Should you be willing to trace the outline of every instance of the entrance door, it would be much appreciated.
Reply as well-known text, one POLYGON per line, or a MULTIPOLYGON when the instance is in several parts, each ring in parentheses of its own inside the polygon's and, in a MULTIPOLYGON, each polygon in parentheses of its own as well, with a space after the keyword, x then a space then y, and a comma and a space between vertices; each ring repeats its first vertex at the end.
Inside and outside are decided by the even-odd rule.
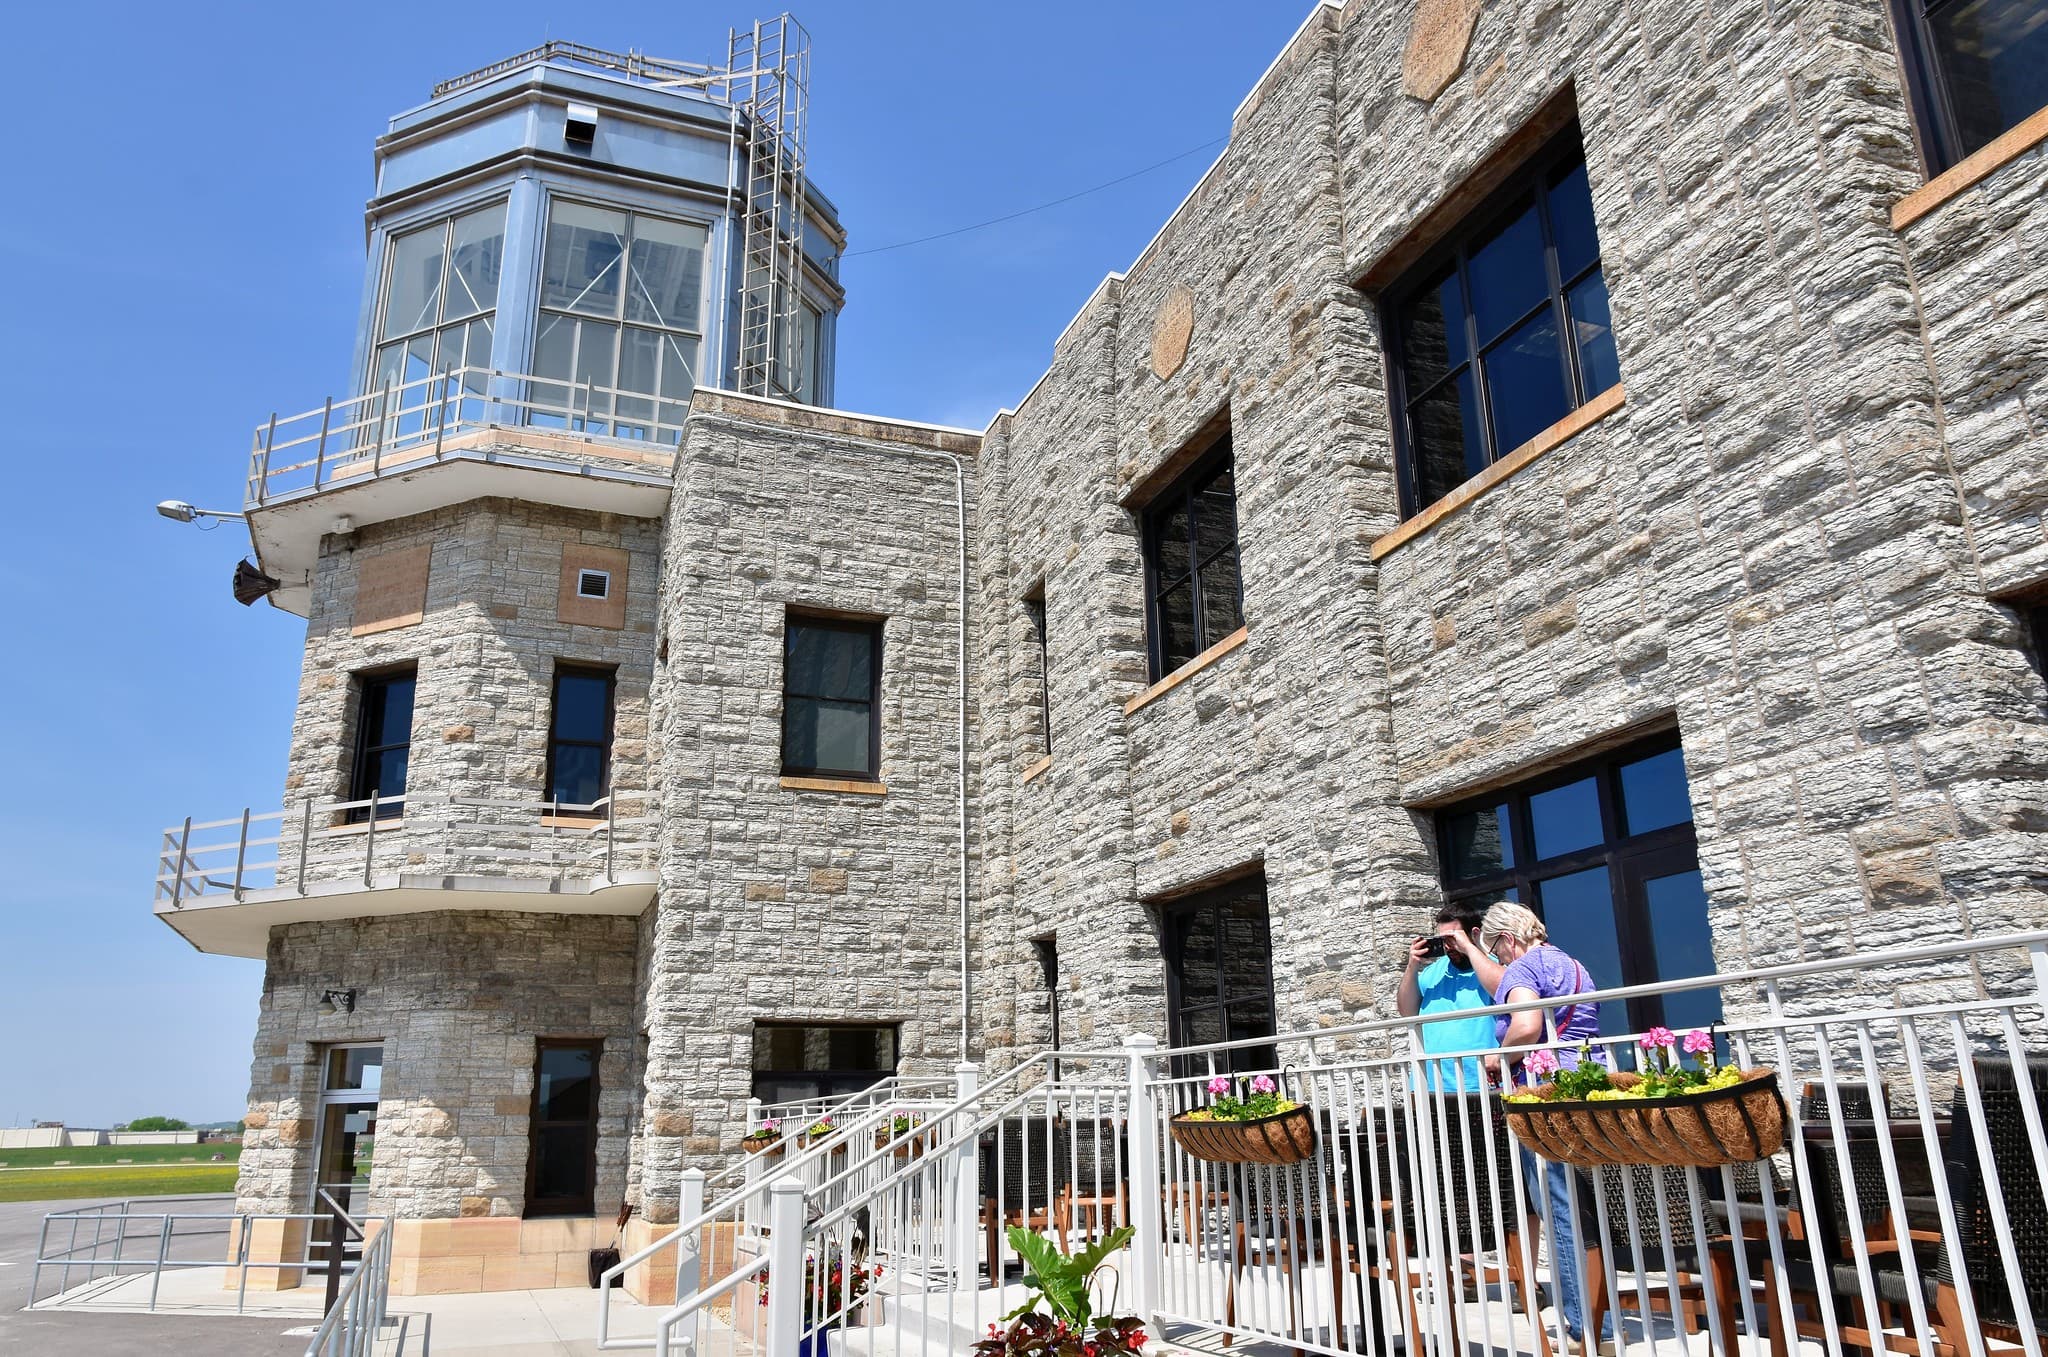
MULTIPOLYGON (((326 1051, 323 1063, 314 1188, 308 1210, 324 1218, 329 1208, 321 1194, 323 1190, 350 1216, 359 1218, 367 1211, 381 1086, 382 1049, 379 1045, 333 1046, 326 1051)), ((310 1259, 321 1262, 327 1258, 329 1223, 323 1218, 312 1225, 310 1259)), ((353 1255, 358 1245, 345 1244, 345 1254, 353 1255)))

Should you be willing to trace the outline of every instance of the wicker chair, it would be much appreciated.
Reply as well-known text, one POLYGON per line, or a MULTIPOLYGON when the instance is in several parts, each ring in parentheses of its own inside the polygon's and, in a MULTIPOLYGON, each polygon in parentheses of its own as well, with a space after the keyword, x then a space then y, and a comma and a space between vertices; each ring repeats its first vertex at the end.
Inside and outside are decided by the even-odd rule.
MULTIPOLYGON (((2048 1214, 2029 1141, 2022 1098, 2032 1097, 2042 1124, 2048 1127, 2048 1060, 2027 1059, 2029 1090, 2021 1092, 2008 1058, 1979 1058, 1974 1065, 1999 1194, 2004 1202, 2023 1285, 2023 1302, 2037 1330, 2048 1328, 2048 1214)), ((2008 1283, 1990 1205, 1991 1180, 1981 1167, 1976 1132, 1963 1092, 1959 1087, 1952 1103, 1951 1133, 1944 1160, 1957 1214, 1965 1270, 1979 1321, 1990 1335, 2019 1343, 2019 1307, 2008 1283)), ((1942 1249, 1935 1273, 1951 1289, 1955 1281, 1948 1250, 1942 1249)))
POLYGON ((1055 1137, 1055 1151, 1064 1158, 1063 1177, 1054 1201, 1055 1225, 1062 1249, 1070 1251, 1069 1232, 1078 1230, 1085 1241, 1108 1232, 1115 1217, 1128 1218, 1128 1131, 1121 1118, 1073 1120, 1062 1124, 1055 1137))
POLYGON ((1067 1164, 1065 1132, 1055 1125, 1049 1141, 1044 1120, 1012 1118, 981 1134, 978 1146, 979 1185, 987 1250, 986 1259, 991 1281, 1001 1281, 1003 1228, 1014 1225, 1042 1231, 1050 1225, 1058 1194, 1064 1189, 1067 1164))
MULTIPOLYGON (((1657 1271, 1669 1275, 1674 1288, 1647 1288, 1650 1311, 1670 1314, 1672 1289, 1679 1293, 1680 1314, 1676 1318, 1685 1334, 1699 1333, 1706 1326, 1710 1299, 1723 1335, 1733 1338, 1735 1327, 1737 1277, 1729 1235, 1710 1233, 1703 1249, 1693 1223, 1693 1182, 1686 1169, 1635 1165, 1597 1169, 1598 1191, 1588 1174, 1579 1174, 1580 1212, 1600 1211, 1605 1230, 1582 1238, 1586 1277, 1585 1320, 1587 1333, 1600 1333, 1607 1312, 1641 1311, 1641 1293, 1622 1282, 1621 1278, 1657 1271), (1611 1262, 1619 1284, 1611 1298, 1607 1290, 1607 1269, 1611 1262), (1602 1240, 1615 1243, 1615 1257, 1606 1258, 1602 1240), (1631 1203, 1636 1214, 1633 1228, 1628 1220, 1631 1203), (1711 1272, 1711 1298, 1703 1272, 1711 1272), (1657 1213, 1661 1199, 1664 1214, 1661 1224, 1657 1213)), ((1702 1219, 1722 1218, 1722 1211, 1709 1212, 1703 1200, 1702 1219)), ((1711 1189, 1712 1178, 1701 1181, 1711 1189)))

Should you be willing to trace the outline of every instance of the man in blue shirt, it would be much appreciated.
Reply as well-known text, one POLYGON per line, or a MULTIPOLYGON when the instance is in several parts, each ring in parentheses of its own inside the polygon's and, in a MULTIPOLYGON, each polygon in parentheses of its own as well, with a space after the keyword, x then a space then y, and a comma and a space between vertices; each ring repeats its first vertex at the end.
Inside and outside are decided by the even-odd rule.
MULTIPOLYGON (((1479 946, 1475 936, 1480 914, 1464 905, 1451 902, 1438 911, 1433 933, 1414 939, 1409 946, 1407 963, 1397 995, 1397 1011, 1405 1017, 1460 1013, 1470 1016, 1445 1018, 1419 1026, 1422 1049, 1426 1052, 1470 1052, 1491 1050, 1496 1044, 1494 1016, 1489 1010, 1504 967, 1479 946)), ((1468 1054, 1462 1059, 1432 1062, 1429 1087, 1440 1092, 1476 1094, 1486 1089, 1479 1056, 1468 1054)))

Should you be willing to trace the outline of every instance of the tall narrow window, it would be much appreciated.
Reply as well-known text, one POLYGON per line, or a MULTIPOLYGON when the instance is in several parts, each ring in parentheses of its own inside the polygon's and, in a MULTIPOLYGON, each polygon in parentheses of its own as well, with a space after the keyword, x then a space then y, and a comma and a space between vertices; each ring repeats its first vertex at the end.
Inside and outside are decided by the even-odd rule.
MULTIPOLYGON (((407 780, 416 677, 416 670, 408 669, 359 677, 356 736, 348 799, 352 802, 367 802, 375 795, 377 818, 395 818, 402 813, 407 780)), ((358 822, 371 818, 369 805, 351 807, 347 819, 358 822)))
POLYGON ((704 300, 705 227, 557 199, 549 209, 533 372, 551 381, 534 383, 535 423, 610 436, 676 441, 699 373, 704 300))
POLYGON ((879 770, 882 627, 880 622, 831 619, 791 614, 786 620, 783 713, 783 774, 787 776, 825 776, 872 780, 879 770))
MULTIPOLYGON (((1167 966, 1170 1039, 1175 1047, 1271 1036, 1275 1033, 1267 901, 1263 875, 1243 879, 1163 907, 1162 940, 1167 966)), ((1272 1068, 1276 1056, 1271 1046, 1238 1048, 1223 1055, 1231 1069, 1272 1068)))
POLYGON ((594 1209, 599 1088, 598 1069, 602 1046, 601 1041, 540 1039, 537 1043, 536 1070, 530 1129, 530 1145, 525 1215, 589 1215, 594 1209))
MULTIPOLYGON (((1552 941, 1585 965, 1599 988, 1610 988, 1711 974, 1716 970, 1704 888, 1698 865, 1686 771, 1676 736, 1664 736, 1438 813, 1439 858, 1446 896, 1481 906, 1507 897, 1528 905, 1542 916, 1552 941)), ((1656 1025, 1703 1027, 1721 1019, 1718 992, 1698 990, 1629 1002, 1625 1011, 1602 1012, 1603 1031, 1643 1030, 1656 1025)))
POLYGON ((615 689, 614 671, 560 664, 555 672, 547 774, 547 800, 562 809, 578 810, 591 807, 608 792, 615 689))
POLYGON ((1052 751, 1052 729, 1049 698, 1049 656, 1046 604, 1042 589, 1037 594, 1024 600, 1024 607, 1033 629, 1037 667, 1037 690, 1043 752, 1049 755, 1052 751))
POLYGON ((2048 9, 2038 0, 1892 0, 1909 92, 1930 172, 1937 175, 2048 105, 2048 9))
POLYGON ((420 229, 393 236, 386 247, 385 278, 370 391, 391 391, 385 406, 383 438, 417 436, 431 431, 435 410, 445 394, 429 378, 463 369, 462 389, 482 393, 492 364, 492 340, 502 264, 506 208, 502 202, 420 229))
POLYGON ((1161 679, 1243 625, 1233 456, 1228 433, 1183 476, 1152 502, 1143 515, 1151 676, 1161 679))
POLYGON ((1406 513, 1418 513, 1620 380, 1584 156, 1576 125, 1557 138, 1463 226, 1388 292, 1385 331, 1395 360, 1390 367, 1406 513))

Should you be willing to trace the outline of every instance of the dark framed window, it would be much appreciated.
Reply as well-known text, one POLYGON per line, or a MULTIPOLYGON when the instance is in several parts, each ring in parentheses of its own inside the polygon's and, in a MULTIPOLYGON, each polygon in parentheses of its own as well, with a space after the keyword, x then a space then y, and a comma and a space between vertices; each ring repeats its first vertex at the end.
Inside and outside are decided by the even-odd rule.
POLYGON ((614 720, 616 676, 614 671, 559 663, 554 676, 546 781, 548 802, 560 807, 588 808, 606 795, 609 787, 609 766, 614 720))
POLYGON ((846 1095, 865 1089, 895 1073, 899 1047, 898 1028, 892 1024, 810 1024, 761 1022, 755 1024, 753 1050, 753 1094, 767 1103, 846 1095))
MULTIPOLYGON (((400 817, 407 778, 417 669, 409 668, 359 676, 355 744, 351 765, 348 801, 367 801, 374 793, 378 798, 377 819, 400 817)), ((369 806, 351 808, 346 818, 352 823, 370 819, 369 806)))
MULTIPOLYGON (((1275 1035, 1268 912, 1264 876, 1256 875, 1162 905, 1162 943, 1166 962, 1170 1041, 1176 1047, 1275 1035)), ((1234 1049, 1218 1062, 1222 1067, 1239 1070, 1272 1069, 1276 1058, 1272 1046, 1234 1049)), ((1188 1057, 1189 1070, 1207 1069, 1207 1057, 1188 1057)))
MULTIPOLYGON (((1676 734, 1661 736, 1437 813, 1436 823, 1441 874, 1447 898, 1485 904, 1505 898, 1525 903, 1543 917, 1551 941, 1583 963, 1601 989, 1711 974, 1716 970, 1683 757, 1676 734)), ((1625 1012, 1603 1004, 1603 1032, 1642 1031, 1652 1026, 1705 1027, 1721 1019, 1718 992, 1702 990, 1630 1001, 1625 1012)))
POLYGON ((873 779, 879 772, 882 624, 878 621, 853 621, 792 614, 786 619, 782 763, 784 776, 810 775, 873 779))
POLYGON ((1049 698, 1049 647, 1048 643, 1046 603, 1042 591, 1022 601, 1032 626, 1036 647, 1038 700, 1044 754, 1052 753, 1052 733, 1049 698))
POLYGON ((2048 104, 2048 12, 2038 0, 1891 0, 1909 97, 1930 174, 1940 174, 2048 104))
POLYGON ((1233 454, 1227 433, 1185 474, 1151 502, 1142 515, 1151 677, 1156 682, 1243 626, 1233 454))
POLYGON ((2035 602, 2012 605, 2020 623, 2022 644, 2029 659, 2044 681, 2048 681, 2048 602, 2035 602))
POLYGON ((594 1211, 601 1041, 544 1038, 537 1041, 536 1070, 531 1119, 530 1146, 525 1212, 526 1216, 587 1215, 594 1211))
POLYGON ((1388 290, 1384 320, 1404 514, 1418 513, 1620 380, 1583 150, 1576 124, 1557 136, 1446 240, 1388 290))

